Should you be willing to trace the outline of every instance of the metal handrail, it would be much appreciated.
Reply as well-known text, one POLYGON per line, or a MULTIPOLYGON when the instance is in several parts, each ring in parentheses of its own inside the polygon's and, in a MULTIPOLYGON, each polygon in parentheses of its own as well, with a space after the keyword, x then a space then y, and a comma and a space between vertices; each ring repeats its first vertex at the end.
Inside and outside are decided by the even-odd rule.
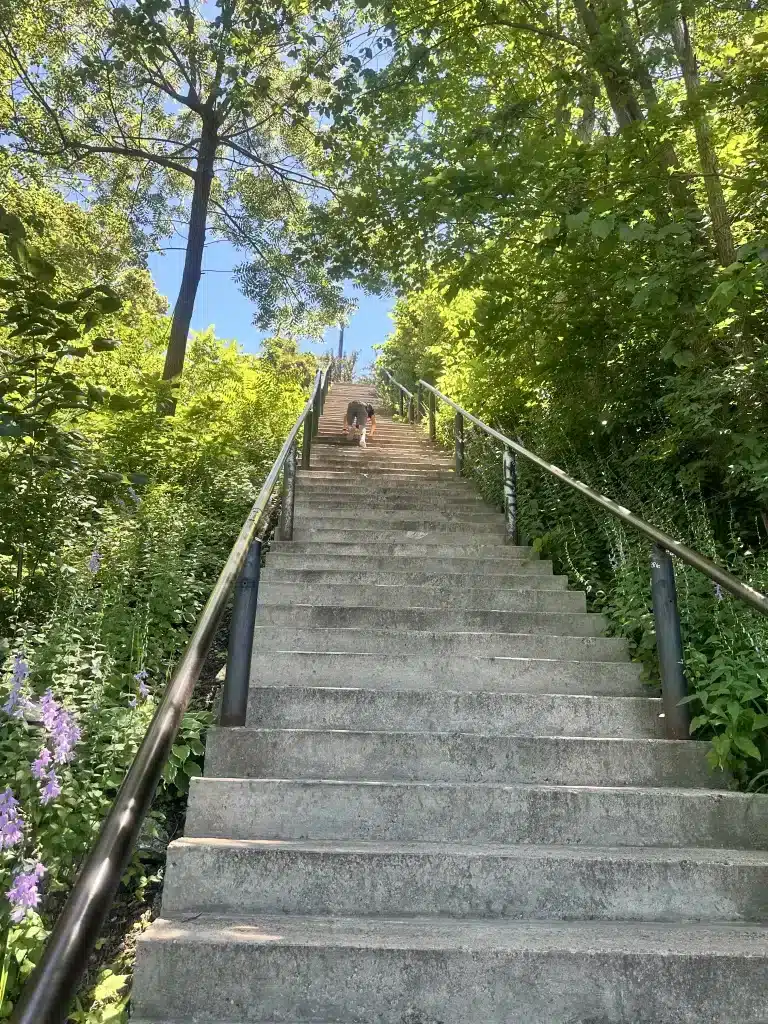
MULTIPOLYGON (((691 719, 673 560, 674 555, 762 614, 768 614, 768 596, 747 585, 706 557, 636 516, 628 509, 577 480, 479 419, 421 378, 418 383, 418 417, 413 416, 413 401, 409 402, 409 421, 421 418, 421 396, 424 388, 429 393, 428 425, 430 441, 436 441, 436 397, 455 410, 454 427, 455 470, 458 477, 463 471, 465 447, 465 420, 503 444, 502 467, 505 526, 504 535, 505 543, 518 544, 517 455, 524 457, 627 524, 652 541, 650 568, 652 605, 667 738, 689 739, 691 719)), ((404 390, 388 370, 384 370, 391 383, 404 390)))
POLYGON ((384 369, 383 371, 390 383, 399 389, 401 393, 405 395, 410 399, 414 399, 414 394, 396 380, 388 370, 384 369))
POLYGON ((426 382, 420 379, 419 384, 430 391, 464 417, 508 448, 532 462, 603 508, 644 535, 660 547, 703 573, 735 596, 764 614, 768 614, 768 596, 747 585, 709 559, 664 532, 649 524, 624 507, 581 482, 483 422, 426 382))
POLYGON ((69 1007, 129 860, 158 783, 231 592, 256 538, 279 476, 288 457, 294 458, 294 447, 299 431, 306 422, 305 437, 312 434, 313 409, 317 412, 326 395, 330 378, 328 369, 317 372, 310 397, 293 426, 258 495, 199 618, 198 622, 102 827, 98 839, 86 859, 49 938, 40 961, 32 972, 11 1019, 12 1024, 60 1024, 67 1018, 69 1007))

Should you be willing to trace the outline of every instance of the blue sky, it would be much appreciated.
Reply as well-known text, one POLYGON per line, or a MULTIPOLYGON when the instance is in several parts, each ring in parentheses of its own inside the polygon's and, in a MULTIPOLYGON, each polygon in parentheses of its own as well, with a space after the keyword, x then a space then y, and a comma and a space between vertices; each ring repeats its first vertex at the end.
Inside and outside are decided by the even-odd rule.
MULTIPOLYGON (((192 325, 194 330, 202 330, 213 324, 219 337, 238 340, 246 352, 257 352, 263 335, 252 324, 254 305, 242 295, 230 272, 244 258, 227 241, 218 241, 205 249, 203 277, 198 291, 192 325)), ((358 299, 358 309, 345 332, 345 353, 357 349, 361 354, 358 364, 359 370, 364 370, 375 357, 371 346, 382 341, 392 329, 392 322, 388 314, 394 303, 393 297, 373 297, 350 286, 344 292, 358 299)), ((168 297, 171 309, 175 301, 183 267, 184 251, 173 250, 149 255, 149 266, 158 290, 168 297)), ((331 344, 336 351, 338 343, 338 327, 326 333, 326 341, 321 345, 304 344, 304 348, 319 354, 331 344)))

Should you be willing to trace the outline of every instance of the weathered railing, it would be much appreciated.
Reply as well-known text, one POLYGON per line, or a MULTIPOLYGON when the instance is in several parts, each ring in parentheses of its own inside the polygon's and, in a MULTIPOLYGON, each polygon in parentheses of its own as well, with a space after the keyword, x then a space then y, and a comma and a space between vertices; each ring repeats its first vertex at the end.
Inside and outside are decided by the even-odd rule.
POLYGON ((261 528, 282 469, 283 473, 283 503, 279 528, 280 539, 292 538, 297 434, 303 428, 302 463, 308 467, 311 447, 330 382, 331 364, 316 375, 310 398, 294 424, 257 497, 204 608, 95 843, 81 869, 67 901, 56 922, 41 959, 31 975, 11 1018, 12 1024, 60 1024, 67 1019, 69 1007, 138 838, 139 833, 232 589, 235 588, 229 649, 220 721, 222 725, 242 725, 245 719, 261 554, 261 528))
POLYGON ((416 412, 417 406, 415 397, 412 392, 407 389, 395 379, 389 371, 383 370, 384 373, 395 393, 395 399, 393 402, 393 407, 399 403, 399 414, 401 418, 405 418, 407 404, 407 415, 409 423, 414 423, 416 418, 416 412))
MULTIPOLYGON (((429 438, 436 439, 436 399, 444 402, 454 410, 454 448, 456 473, 461 474, 464 463, 464 425, 466 420, 503 445, 501 468, 504 488, 505 534, 508 543, 517 543, 518 537, 516 456, 521 456, 553 476, 646 537, 652 544, 650 559, 652 600, 667 737, 682 739, 690 736, 690 715, 688 703, 682 703, 687 695, 679 614, 672 556, 677 557, 744 602, 764 614, 768 614, 768 596, 743 583, 716 563, 643 520, 624 507, 574 478, 476 417, 424 380, 419 380, 419 399, 423 389, 428 395, 429 438)), ((407 392, 386 370, 392 384, 407 392)))

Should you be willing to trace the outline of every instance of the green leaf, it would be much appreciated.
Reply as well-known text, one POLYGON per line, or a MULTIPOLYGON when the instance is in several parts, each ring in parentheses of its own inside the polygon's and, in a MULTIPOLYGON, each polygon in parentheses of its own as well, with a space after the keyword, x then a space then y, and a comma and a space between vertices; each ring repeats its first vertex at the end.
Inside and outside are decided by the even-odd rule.
POLYGON ((742 735, 736 735, 733 740, 734 744, 740 751, 748 756, 758 760, 762 758, 759 750, 753 741, 747 737, 742 735))
POLYGON ((610 235, 614 226, 614 221, 613 216, 592 221, 590 226, 591 232, 596 238, 605 239, 610 235))
POLYGON ((570 214, 566 216, 566 225, 569 230, 577 230, 585 226, 590 217, 590 212, 587 210, 583 210, 575 214, 570 214))
POLYGON ((695 361, 695 354, 689 350, 682 350, 674 353, 672 357, 673 362, 678 366, 684 367, 692 365, 695 361))
POLYGON ((52 263, 36 255, 29 254, 28 262, 29 272, 37 279, 47 283, 52 282, 56 275, 56 268, 52 263))
POLYGON ((108 973, 93 990, 93 998, 100 1001, 105 1000, 117 994, 126 984, 130 975, 119 975, 108 973))
POLYGON ((120 342, 117 340, 104 337, 97 337, 90 343, 94 352, 100 352, 113 351, 120 347, 120 342))
POLYGON ((103 294, 97 294, 94 298, 95 303, 102 313, 107 314, 118 311, 122 305, 122 301, 117 294, 105 288, 103 294))
POLYGON ((202 770, 198 763, 193 760, 187 760, 182 768, 188 777, 202 777, 202 770))
POLYGON ((184 762, 189 757, 190 751, 188 746, 184 745, 174 745, 172 748, 172 753, 180 762, 184 762))

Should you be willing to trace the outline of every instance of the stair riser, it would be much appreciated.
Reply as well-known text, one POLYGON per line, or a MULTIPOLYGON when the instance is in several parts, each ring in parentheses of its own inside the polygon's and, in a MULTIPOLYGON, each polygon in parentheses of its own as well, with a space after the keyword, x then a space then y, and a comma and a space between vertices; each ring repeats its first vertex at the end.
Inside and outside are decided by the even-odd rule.
POLYGON ((704 790, 609 789, 479 785, 292 781, 192 778, 185 832, 187 836, 250 839, 380 840, 385 841, 578 845, 590 847, 660 847, 764 850, 768 824, 768 797, 751 798, 745 795, 704 790))
MULTIPOLYGON (((403 477, 396 477, 390 473, 371 474, 364 478, 358 473, 341 474, 342 479, 323 479, 323 475, 309 470, 303 474, 297 474, 297 494, 314 494, 318 493, 341 494, 347 493, 365 496, 393 493, 407 496, 423 494, 425 489, 425 482, 421 473, 410 474, 403 477)), ((475 497, 480 504, 482 500, 469 482, 454 475, 448 480, 429 480, 429 491, 436 495, 461 498, 475 497)))
POLYGON ((203 913, 276 914, 407 917, 412 915, 521 920, 728 921, 759 921, 768 916, 768 855, 763 864, 735 865, 725 856, 717 863, 696 859, 695 852, 686 860, 634 856, 536 853, 507 856, 492 853, 450 853, 306 851, 269 847, 198 845, 181 843, 169 847, 163 897, 163 916, 203 913))
POLYGON ((296 509, 294 524, 296 531, 316 530, 321 531, 399 530, 425 532, 435 531, 440 532, 487 533, 501 541, 504 537, 504 521, 500 514, 492 513, 469 514, 436 512, 426 516, 417 512, 412 515, 400 514, 393 510, 358 511, 344 506, 333 512, 316 513, 311 510, 296 509))
POLYGON ((323 628, 390 629, 428 632, 433 633, 456 632, 520 633, 570 637, 599 636, 604 632, 606 624, 602 616, 596 614, 499 611, 476 611, 457 608, 444 608, 433 610, 410 608, 402 610, 383 607, 336 607, 304 605, 278 605, 265 603, 258 610, 256 620, 259 625, 323 628))
POLYGON ((413 542, 423 545, 472 546, 482 546, 494 549, 503 548, 504 531, 503 524, 476 524, 450 523, 406 524, 400 527, 393 523, 391 530, 382 525, 378 527, 369 521, 364 525, 352 518, 348 523, 342 519, 336 525, 326 521, 318 521, 311 525, 305 521, 295 524, 294 536, 297 542, 364 544, 383 543, 406 544, 413 542))
POLYGON ((497 579, 505 579, 509 575, 552 576, 552 562, 543 560, 505 560, 464 557, 455 558, 435 556, 383 555, 355 555, 345 551, 342 563, 326 550, 311 546, 308 551, 295 551, 294 548, 272 543, 267 554, 267 567, 338 570, 340 563, 348 570, 375 571, 405 571, 435 573, 439 574, 468 573, 479 575, 495 583, 497 579))
POLYGON ((583 593, 560 591, 465 589, 458 587, 451 590, 432 587, 395 586, 349 584, 344 585, 279 583, 263 579, 259 592, 259 605, 322 605, 339 607, 406 608, 450 609, 461 608, 521 612, 563 613, 572 612, 586 612, 586 598, 583 593))
MULTIPOLYGON (((448 470, 399 470, 388 467, 368 466, 365 471, 367 477, 383 477, 395 482, 399 481, 416 483, 418 481, 425 483, 429 481, 455 481, 456 477, 455 472, 448 470)), ((307 474, 311 474, 313 480, 349 482, 364 490, 366 481, 361 475, 360 471, 350 469, 330 470, 318 468, 298 473, 299 480, 303 482, 307 474)))
POLYGON ((544 694, 457 693, 439 689, 431 690, 391 691, 356 688, 356 679, 340 679, 336 687, 258 686, 250 688, 247 725, 273 729, 320 729, 364 731, 385 728, 397 731, 492 733, 525 735, 664 738, 661 699, 578 697, 544 694))
POLYGON ((343 536, 330 534, 324 539, 316 534, 310 539, 298 538, 291 542, 272 542, 270 550, 300 554, 326 554, 333 557, 337 567, 340 559, 344 559, 344 565, 349 555, 389 556, 413 558, 473 558, 485 560, 489 566, 502 566, 515 570, 518 564, 528 561, 538 561, 533 556, 523 557, 513 549, 500 543, 499 538, 492 538, 487 544, 483 538, 473 538, 471 543, 466 543, 464 538, 434 536, 420 539, 408 539, 401 533, 377 540, 357 541, 344 540, 343 536))
POLYGON ((378 630, 366 628, 344 628, 300 627, 260 625, 258 617, 254 640, 254 650, 261 652, 276 651, 363 652, 373 654, 403 654, 446 659, 455 654, 461 657, 512 657, 614 662, 627 660, 627 643, 619 638, 558 636, 549 634, 523 634, 471 632, 439 633, 378 630))
POLYGON ((327 570, 305 569, 280 569, 270 565, 261 569, 261 579, 263 583, 310 585, 314 588, 360 586, 372 587, 383 586, 422 588, 451 593, 491 591, 495 594, 510 590, 565 591, 568 582, 566 576, 496 575, 461 573, 427 573, 374 571, 370 572, 339 569, 327 570))
POLYGON ((768 986, 768 958, 718 954, 678 957, 674 951, 653 953, 628 951, 584 953, 558 949, 547 952, 393 947, 368 949, 353 946, 278 945, 254 923, 231 936, 193 944, 139 939, 138 976, 133 998, 136 1013, 145 1019, 284 1024, 330 1021, 372 1024, 633 1024, 753 1024, 765 1020, 765 993, 768 986))
POLYGON ((723 784, 722 774, 717 776, 706 766, 706 744, 652 740, 617 740, 590 738, 491 736, 461 734, 235 729, 214 729, 208 734, 205 765, 206 775, 213 777, 420 781, 541 784, 545 785, 715 787, 723 784))
MULTIPOLYGON (((395 496, 379 497, 362 494, 354 502, 355 515, 360 519, 377 518, 384 512, 400 513, 419 517, 423 519, 463 519, 468 522, 497 521, 501 512, 477 499, 440 499, 427 494, 408 498, 395 496)), ((338 496, 330 494, 317 497, 303 495, 301 499, 296 501, 295 510, 297 516, 324 518, 334 518, 351 508, 346 499, 339 500, 338 496)))
POLYGON ((505 693, 638 696, 645 697, 656 695, 640 679, 640 665, 627 662, 584 662, 496 658, 467 658, 454 656, 446 660, 388 653, 379 655, 264 651, 257 645, 252 656, 251 677, 254 685, 353 685, 357 687, 400 690, 432 687, 467 692, 486 690, 505 693))

